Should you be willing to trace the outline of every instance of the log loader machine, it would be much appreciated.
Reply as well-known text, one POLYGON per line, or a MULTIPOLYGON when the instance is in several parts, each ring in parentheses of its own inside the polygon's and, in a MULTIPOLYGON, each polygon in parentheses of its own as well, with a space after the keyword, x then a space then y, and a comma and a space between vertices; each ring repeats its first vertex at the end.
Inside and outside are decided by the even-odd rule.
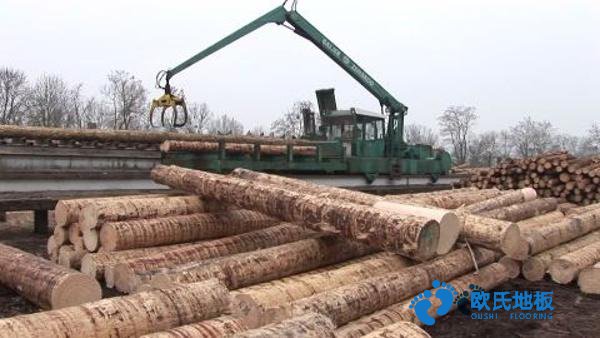
MULTIPOLYGON (((315 127, 314 112, 303 110, 305 144, 317 147, 314 156, 294 156, 293 145, 288 145, 287 152, 284 156, 260 156, 260 151, 244 155, 226 154, 224 142, 219 142, 219 151, 211 153, 177 152, 163 154, 163 163, 181 165, 193 168, 223 172, 239 167, 296 176, 327 174, 326 184, 334 178, 363 176, 370 185, 380 176, 388 177, 381 185, 399 184, 398 177, 405 179, 401 184, 415 184, 425 177, 428 183, 450 183, 458 180, 446 177, 442 182, 437 179, 449 173, 451 165, 450 155, 445 150, 435 149, 428 145, 408 145, 404 140, 404 117, 408 108, 396 99, 372 77, 296 10, 297 1, 293 1, 290 9, 285 8, 287 1, 280 6, 270 11, 171 69, 159 72, 157 76, 157 87, 164 89, 164 95, 152 102, 151 117, 156 108, 162 108, 160 120, 165 125, 165 113, 168 108, 175 109, 171 115, 172 125, 176 127, 182 126, 188 121, 184 97, 173 94, 170 83, 172 77, 235 41, 269 23, 273 23, 288 28, 297 35, 311 42, 378 99, 382 113, 375 113, 355 108, 338 111, 333 89, 316 90, 321 124, 319 128, 315 127), (178 107, 183 108, 183 117, 179 117, 178 107)), ((349 186, 348 184, 332 182, 333 184, 349 186)), ((261 144, 254 144, 256 150, 261 144)))

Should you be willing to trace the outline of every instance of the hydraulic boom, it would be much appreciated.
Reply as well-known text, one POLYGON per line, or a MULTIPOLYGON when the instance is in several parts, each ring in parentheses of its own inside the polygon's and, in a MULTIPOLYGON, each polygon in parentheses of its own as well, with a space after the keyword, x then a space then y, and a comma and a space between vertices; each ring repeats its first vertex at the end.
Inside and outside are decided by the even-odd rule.
MULTIPOLYGON (((287 27, 300 36, 310 41, 328 56, 357 81, 368 91, 377 98, 380 104, 382 111, 388 114, 388 123, 385 150, 386 156, 397 157, 406 147, 403 139, 404 119, 407 108, 395 98, 337 46, 308 21, 296 11, 296 0, 290 10, 285 9, 285 4, 274 9, 236 31, 175 67, 157 76, 157 85, 161 88, 165 89, 165 93, 160 99, 153 102, 153 107, 167 107, 160 100, 168 104, 175 109, 177 105, 182 105, 185 109, 185 103, 183 99, 172 94, 170 87, 170 79, 174 76, 215 52, 263 26, 269 23, 273 23, 287 27), (166 84, 160 84, 163 77, 166 84)), ((187 112, 184 112, 185 120, 187 119, 187 112)), ((164 125, 164 108, 162 118, 164 125)), ((175 112, 174 120, 178 120, 175 112)))

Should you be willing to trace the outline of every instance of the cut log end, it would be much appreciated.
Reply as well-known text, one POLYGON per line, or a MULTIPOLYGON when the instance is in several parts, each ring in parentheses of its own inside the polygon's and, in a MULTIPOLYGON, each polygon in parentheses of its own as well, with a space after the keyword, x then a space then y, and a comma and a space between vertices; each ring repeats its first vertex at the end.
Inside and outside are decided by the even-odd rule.
POLYGON ((424 261, 433 258, 436 254, 438 250, 440 237, 440 226, 438 222, 434 220, 430 220, 425 223, 420 232, 417 243, 418 243, 417 251, 415 257, 416 258, 424 261))
POLYGON ((91 252, 93 252, 97 251, 99 245, 98 232, 94 229, 84 228, 83 233, 83 239, 84 245, 87 250, 91 252))
POLYGON ((505 231, 501 243, 501 248, 504 253, 511 258, 520 260, 525 259, 529 251, 527 242, 522 238, 518 225, 513 222, 505 231))
POLYGON ((437 255, 442 255, 447 253, 451 251, 455 244, 460 234, 461 227, 460 226, 460 221, 457 215, 453 213, 448 213, 443 216, 439 222, 440 230, 439 240, 437 250, 437 255))
POLYGON ((506 269, 508 274, 508 277, 511 279, 518 277, 521 269, 520 263, 517 261, 513 259, 506 256, 504 256, 497 262, 503 265, 506 269))
POLYGON ((542 280, 546 272, 546 266, 542 261, 535 257, 531 257, 524 261, 522 268, 522 273, 525 278, 530 281, 537 281, 542 280))
POLYGON ((577 276, 578 269, 571 263, 565 260, 561 259, 557 259, 553 261, 548 270, 552 278, 552 280, 560 284, 567 284, 574 280, 577 276))
POLYGON ((102 291, 98 282, 94 279, 87 275, 77 273, 68 276, 58 285, 52 290, 51 298, 52 308, 55 309, 77 305, 98 300, 102 298, 102 291))
POLYGON ((106 224, 100 229, 99 236, 99 240, 102 245, 103 249, 107 252, 115 251, 117 246, 118 234, 114 227, 110 224, 106 224))
POLYGON ((578 284, 582 292, 590 294, 600 294, 600 263, 598 263, 592 267, 582 270, 578 278, 578 284))

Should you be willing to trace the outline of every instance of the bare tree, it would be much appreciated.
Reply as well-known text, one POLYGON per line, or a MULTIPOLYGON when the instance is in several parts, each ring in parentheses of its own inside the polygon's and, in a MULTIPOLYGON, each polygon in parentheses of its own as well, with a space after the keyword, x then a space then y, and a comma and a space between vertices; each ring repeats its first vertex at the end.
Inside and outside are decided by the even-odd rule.
POLYGON ((103 89, 103 93, 108 101, 112 108, 113 122, 113 129, 132 129, 141 127, 147 125, 146 121, 141 121, 141 118, 145 116, 148 109, 146 102, 146 91, 141 82, 128 72, 122 71, 113 71, 108 76, 108 83, 103 89))
POLYGON ((67 91, 68 101, 67 100, 68 110, 65 115, 64 127, 69 128, 84 128, 83 111, 85 104, 85 99, 82 94, 82 90, 83 84, 79 83, 72 88, 67 91))
POLYGON ((26 75, 22 71, 5 67, 0 69, 0 124, 21 124, 24 120, 26 109, 26 102, 28 90, 26 75))
POLYGON ((188 105, 188 123, 185 127, 184 130, 189 133, 193 133, 200 134, 207 132, 209 124, 212 114, 208 107, 206 103, 193 103, 188 105))
POLYGON ((498 142, 499 136, 498 132, 490 131, 478 135, 474 135, 469 143, 469 163, 473 166, 490 166, 494 165, 500 154, 500 148, 498 142))
POLYGON ((439 147, 439 136, 430 128, 426 126, 418 124, 409 124, 405 126, 405 138, 407 143, 412 144, 423 144, 430 145, 434 147, 439 147))
POLYGON ((513 152, 513 144, 510 131, 508 130, 503 130, 499 132, 498 137, 498 156, 503 159, 506 159, 511 157, 513 152))
POLYGON ((525 158, 546 152, 551 148, 553 136, 553 128, 551 123, 547 121, 534 121, 531 117, 527 117, 511 128, 511 133, 514 146, 518 156, 525 158))
POLYGON ((242 123, 237 120, 233 117, 230 117, 226 114, 224 114, 210 120, 209 124, 208 122, 207 130, 209 134, 228 135, 239 135, 243 134, 244 130, 242 123))
POLYGON ((31 125, 47 127, 64 127, 65 116, 68 114, 69 95, 69 90, 67 84, 60 77, 52 75, 42 75, 36 82, 29 97, 29 122, 31 125))
POLYGON ((304 127, 302 111, 305 109, 313 110, 314 106, 312 102, 306 100, 295 102, 289 110, 280 118, 274 121, 271 125, 271 131, 276 135, 288 138, 294 137, 298 138, 302 136, 304 132, 304 127))
POLYGON ((588 132, 584 139, 581 143, 580 152, 586 155, 596 154, 600 153, 600 125, 594 122, 588 132))
POLYGON ((104 104, 98 99, 94 97, 90 97, 85 100, 82 111, 82 124, 84 128, 92 128, 105 129, 112 128, 112 121, 110 121, 110 113, 106 105, 104 104))
POLYGON ((248 129, 248 134, 254 136, 264 136, 268 134, 268 128, 265 128, 267 127, 260 125, 262 126, 256 126, 249 130, 248 129))
POLYGON ((458 164, 462 164, 466 162, 468 154, 468 139, 470 132, 478 117, 475 107, 461 106, 449 106, 438 119, 441 129, 442 135, 444 135, 446 140, 450 143, 455 162, 458 164))
POLYGON ((553 143, 550 149, 557 150, 565 150, 572 154, 576 155, 580 155, 581 149, 582 149, 580 144, 581 140, 579 137, 571 135, 565 134, 561 134, 553 137, 553 143))

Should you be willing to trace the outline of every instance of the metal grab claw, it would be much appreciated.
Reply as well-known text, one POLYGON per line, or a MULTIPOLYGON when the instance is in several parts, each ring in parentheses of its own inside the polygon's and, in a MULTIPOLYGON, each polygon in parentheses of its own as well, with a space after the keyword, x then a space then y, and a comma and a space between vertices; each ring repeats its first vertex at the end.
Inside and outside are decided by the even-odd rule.
POLYGON ((187 106, 183 97, 179 97, 169 93, 165 93, 165 94, 158 98, 153 100, 151 105, 150 112, 150 123, 153 128, 155 127, 154 122, 154 112, 157 107, 162 107, 161 116, 161 126, 164 127, 168 125, 165 121, 165 116, 168 108, 173 108, 172 119, 172 127, 179 128, 184 126, 187 124, 188 116, 187 106), (176 108, 180 105, 183 109, 183 119, 184 120, 180 121, 179 116, 179 112, 176 108))

